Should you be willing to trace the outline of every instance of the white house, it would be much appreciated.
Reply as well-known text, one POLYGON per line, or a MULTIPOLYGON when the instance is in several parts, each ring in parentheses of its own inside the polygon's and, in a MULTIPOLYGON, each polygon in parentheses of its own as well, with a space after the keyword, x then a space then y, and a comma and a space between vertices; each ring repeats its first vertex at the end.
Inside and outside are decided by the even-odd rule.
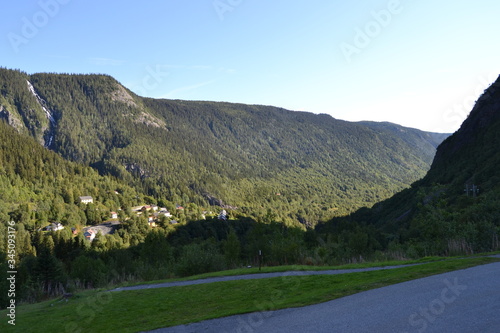
POLYGON ((64 229, 64 227, 61 223, 57 222, 56 223, 52 223, 49 225, 43 228, 43 230, 50 231, 58 231, 64 229))
POLYGON ((163 208, 160 208, 159 214, 163 215, 167 217, 172 217, 172 215, 167 209, 162 207, 163 208))
POLYGON ((227 220, 227 212, 224 210, 222 210, 219 215, 218 218, 220 220, 225 220, 223 221, 227 220))
POLYGON ((52 230, 52 231, 56 231, 64 229, 64 227, 61 223, 57 222, 58 223, 53 223, 51 224, 52 230))
POLYGON ((93 198, 90 196, 80 196, 79 198, 80 202, 85 204, 92 203, 93 203, 93 198))

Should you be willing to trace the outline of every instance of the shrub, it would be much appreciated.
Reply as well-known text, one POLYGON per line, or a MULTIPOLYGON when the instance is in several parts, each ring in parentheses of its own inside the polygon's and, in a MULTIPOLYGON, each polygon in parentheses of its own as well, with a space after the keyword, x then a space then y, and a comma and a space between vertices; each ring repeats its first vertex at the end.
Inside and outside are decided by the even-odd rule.
POLYGON ((215 245, 210 240, 199 244, 195 243, 184 246, 183 248, 181 257, 178 262, 175 270, 177 275, 182 276, 188 276, 210 272, 223 270, 226 268, 225 263, 225 258, 219 251, 215 245))

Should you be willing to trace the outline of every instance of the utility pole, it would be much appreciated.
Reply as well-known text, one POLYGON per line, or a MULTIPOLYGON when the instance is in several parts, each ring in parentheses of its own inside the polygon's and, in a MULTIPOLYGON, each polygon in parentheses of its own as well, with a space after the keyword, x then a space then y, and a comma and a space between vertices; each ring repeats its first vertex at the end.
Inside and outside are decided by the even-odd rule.
POLYGON ((470 191, 471 192, 473 197, 475 198, 479 192, 479 190, 478 186, 474 184, 470 185, 467 184, 466 183, 464 192, 465 191, 467 196, 469 196, 470 191))
POLYGON ((259 260, 259 271, 261 271, 262 261, 262 252, 263 251, 259 250, 259 258, 258 256, 259 260))

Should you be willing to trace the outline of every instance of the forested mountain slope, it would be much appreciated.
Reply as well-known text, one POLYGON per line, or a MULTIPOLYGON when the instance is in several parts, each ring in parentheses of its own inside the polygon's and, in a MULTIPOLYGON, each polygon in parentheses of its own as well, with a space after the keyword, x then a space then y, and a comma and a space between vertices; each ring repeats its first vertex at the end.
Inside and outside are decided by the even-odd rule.
POLYGON ((345 214, 363 206, 370 206, 404 188, 425 175, 434 155, 436 145, 445 137, 386 123, 352 123, 335 119, 327 115, 288 111, 278 107, 225 103, 151 99, 137 96, 111 77, 103 75, 28 74, 0 68, 0 116, 19 132, 33 136, 39 142, 67 159, 95 167, 103 174, 111 174, 156 198, 164 198, 181 205, 192 203, 200 206, 213 205, 237 207, 241 213, 292 223, 297 221, 309 225, 331 217, 345 214))
POLYGON ((417 256, 432 254, 460 254, 496 250, 500 249, 499 241, 500 227, 500 78, 484 92, 459 130, 445 140, 438 148, 430 170, 424 178, 414 183, 411 187, 376 205, 371 209, 362 209, 347 217, 336 219, 317 228, 322 233, 360 228, 368 228, 378 235, 378 240, 387 248, 417 256))
MULTIPOLYGON (((96 224, 108 219, 112 210, 117 211, 122 208, 125 210, 130 207, 144 202, 145 198, 140 192, 118 180, 108 176, 100 176, 97 171, 73 162, 67 161, 53 152, 43 148, 32 138, 20 135, 3 121, 0 121, 0 222, 13 220, 17 223, 22 224, 31 231, 45 226, 50 222, 60 222, 69 227, 79 227, 96 224), (79 196, 92 196, 95 201, 94 205, 81 205, 79 196)), ((1 237, 0 244, 7 238, 1 237)))

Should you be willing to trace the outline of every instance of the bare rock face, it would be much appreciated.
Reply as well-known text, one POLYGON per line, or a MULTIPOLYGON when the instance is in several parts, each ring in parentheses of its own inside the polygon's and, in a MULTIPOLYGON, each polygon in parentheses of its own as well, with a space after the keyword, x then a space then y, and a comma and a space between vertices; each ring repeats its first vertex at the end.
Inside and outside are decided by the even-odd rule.
POLYGON ((227 209, 234 210, 239 208, 237 207, 225 204, 222 200, 213 196, 208 193, 204 193, 204 197, 206 198, 210 205, 214 206, 218 206, 222 208, 227 209))
POLYGON ((0 106, 0 119, 5 119, 9 125, 16 129, 19 133, 21 130, 24 126, 22 121, 16 117, 10 112, 1 105, 0 106))
POLYGON ((149 126, 166 129, 166 125, 165 121, 159 119, 145 112, 141 112, 141 113, 134 121, 137 123, 141 123, 147 125, 145 126, 149 126))
MULTIPOLYGON (((140 113, 135 115, 129 112, 124 113, 124 116, 131 117, 132 121, 139 124, 143 124, 147 126, 166 129, 166 125, 165 121, 158 118, 144 111, 140 111, 140 113)), ((117 83, 116 88, 111 95, 111 100, 122 103, 126 105, 131 108, 139 110, 143 109, 136 101, 132 95, 121 85, 117 83)))
POLYGON ((130 163, 125 165, 126 170, 135 175, 143 179, 149 176, 149 175, 148 171, 138 164, 136 163, 130 163))
POLYGON ((113 101, 117 101, 125 104, 132 107, 138 108, 138 106, 135 100, 134 99, 121 84, 116 84, 116 90, 111 94, 111 98, 113 101))

